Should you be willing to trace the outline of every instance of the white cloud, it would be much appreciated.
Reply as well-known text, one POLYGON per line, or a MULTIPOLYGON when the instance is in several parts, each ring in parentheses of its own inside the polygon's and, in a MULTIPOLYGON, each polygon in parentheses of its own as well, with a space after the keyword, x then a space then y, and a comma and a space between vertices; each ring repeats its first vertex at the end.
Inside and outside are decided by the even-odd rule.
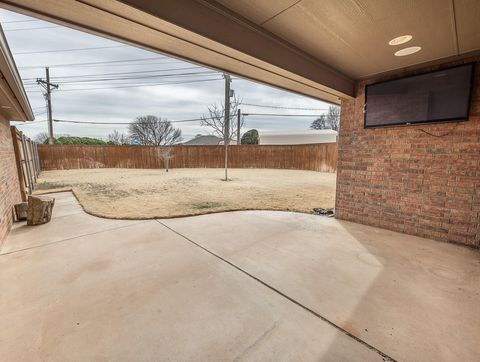
MULTIPOLYGON (((168 74, 172 71, 160 72, 177 68, 197 68, 178 72, 203 72, 209 69, 163 55, 128 46, 106 39, 59 26, 54 28, 19 31, 11 31, 16 29, 49 27, 53 25, 43 21, 20 23, 9 23, 9 21, 34 19, 4 10, 0 10, 0 19, 26 87, 30 101, 39 121, 46 119, 45 103, 40 86, 36 85, 34 79, 44 77, 44 66, 51 66, 50 73, 53 81, 63 82, 52 95, 54 118, 80 121, 129 122, 139 115, 152 114, 165 118, 178 120, 196 118, 207 112, 207 107, 213 103, 221 103, 224 98, 224 85, 220 72, 210 76, 198 75, 158 78, 149 78, 149 74, 168 74), (141 83, 164 82, 207 79, 209 76, 220 80, 185 84, 168 84, 130 88, 121 88, 141 83), (18 53, 91 47, 118 47, 85 51, 55 52, 32 54, 22 54, 18 53), (92 62, 102 62, 114 61, 117 63, 58 67, 52 65, 92 62), (145 72, 125 75, 125 78, 140 76, 145 78, 112 80, 119 75, 106 75, 108 73, 145 72), (95 74, 106 80, 95 82, 64 83, 65 81, 92 80, 95 74), (123 63, 118 60, 156 58, 151 60, 123 63), (102 88, 118 88, 83 91, 66 91, 70 89, 102 88)), ((328 108, 326 103, 243 79, 235 77, 231 86, 245 103, 273 105, 284 107, 328 108)), ((314 118, 290 117, 247 116, 245 130, 252 128, 267 130, 294 130, 307 129, 314 118)), ((113 130, 126 131, 126 125, 97 125, 54 123, 56 133, 104 138, 113 130)), ((242 113, 257 113, 316 114, 322 112, 263 108, 241 105, 242 113)), ((186 140, 198 133, 207 134, 211 132, 197 123, 176 123, 182 130, 186 140)), ((18 126, 32 137, 48 128, 46 122, 34 123, 18 126)))

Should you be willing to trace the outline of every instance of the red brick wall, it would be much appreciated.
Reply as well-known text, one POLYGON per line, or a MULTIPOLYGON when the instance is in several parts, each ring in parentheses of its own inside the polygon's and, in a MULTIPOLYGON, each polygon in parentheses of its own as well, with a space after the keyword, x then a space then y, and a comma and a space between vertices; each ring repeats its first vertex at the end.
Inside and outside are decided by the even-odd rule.
POLYGON ((18 177, 11 133, 9 122, 0 119, 0 246, 13 222, 13 205, 21 201, 18 177))
POLYGON ((342 102, 341 124, 339 136, 336 206, 336 216, 340 219, 348 220, 438 240, 480 247, 480 58, 473 58, 404 74, 419 73, 473 60, 477 61, 474 91, 469 121, 457 124, 453 123, 370 129, 364 129, 364 117, 363 113, 365 85, 382 79, 369 80, 358 85, 356 98, 342 102), (432 137, 421 130, 440 135, 449 133, 443 137, 432 137))

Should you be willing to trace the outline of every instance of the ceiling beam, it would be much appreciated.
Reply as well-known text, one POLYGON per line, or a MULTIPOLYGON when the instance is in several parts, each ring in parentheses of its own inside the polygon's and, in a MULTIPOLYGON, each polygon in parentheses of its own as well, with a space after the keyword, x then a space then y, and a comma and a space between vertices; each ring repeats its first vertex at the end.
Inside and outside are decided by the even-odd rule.
POLYGON ((165 0, 161 1, 139 0, 119 0, 123 3, 199 35, 278 67, 287 70, 338 92, 353 96, 354 81, 297 48, 226 8, 217 2, 209 0, 165 0))
POLYGON ((18 12, 147 49, 164 53, 210 67, 315 98, 338 104, 341 98, 349 98, 354 96, 354 81, 291 45, 224 8, 214 1, 174 0, 151 1, 147 0, 102 1, 96 0, 16 0, 14 1, 1 1, 0 6, 18 12))
POLYGON ((34 117, 28 98, 12 55, 2 28, 0 25, 0 113, 6 120, 28 121, 32 121, 34 117))

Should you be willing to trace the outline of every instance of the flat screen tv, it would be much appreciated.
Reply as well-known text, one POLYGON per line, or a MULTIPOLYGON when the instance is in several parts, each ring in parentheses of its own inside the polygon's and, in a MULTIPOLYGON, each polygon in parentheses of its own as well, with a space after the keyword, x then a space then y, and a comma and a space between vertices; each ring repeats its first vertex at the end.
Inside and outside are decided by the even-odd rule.
POLYGON ((413 76, 371 84, 366 87, 365 104, 365 128, 427 123, 432 122, 444 122, 464 120, 468 119, 470 107, 470 102, 474 77, 474 62, 458 66, 413 76))

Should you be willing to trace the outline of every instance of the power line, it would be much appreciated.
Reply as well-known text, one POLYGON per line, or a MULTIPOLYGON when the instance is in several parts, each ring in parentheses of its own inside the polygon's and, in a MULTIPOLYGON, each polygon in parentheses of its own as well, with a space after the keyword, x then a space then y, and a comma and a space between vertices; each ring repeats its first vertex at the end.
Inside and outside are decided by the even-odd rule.
POLYGON ((6 21, 1 21, 1 24, 18 23, 31 22, 37 22, 42 20, 35 19, 31 19, 29 20, 22 20, 6 21))
MULTIPOLYGON (((81 89, 90 90, 92 89, 105 88, 109 89, 124 88, 124 87, 131 88, 143 86, 149 86, 162 85, 173 84, 194 83, 213 80, 216 80, 216 78, 205 78, 209 76, 205 74, 205 77, 184 77, 172 79, 159 79, 150 81, 146 80, 140 81, 122 81, 118 82, 110 81, 103 83, 102 82, 98 83, 69 84, 58 83, 63 87, 71 86, 71 88, 64 88, 60 89, 60 92, 71 91, 75 91, 81 89), (78 86, 89 86, 84 88, 75 88, 78 86)), ((29 85, 28 88, 25 88, 28 92, 41 93, 39 89, 33 85, 29 85)))
MULTIPOLYGON (((199 66, 187 66, 189 67, 173 68, 156 69, 150 70, 131 71, 123 72, 99 73, 77 75, 73 76, 59 76, 54 78, 64 78, 81 77, 85 77, 103 75, 101 76, 108 75, 115 75, 136 74, 142 74, 146 73, 163 72, 173 71, 184 70, 202 70, 203 68, 199 66)), ((209 70, 211 69, 206 69, 209 70)))
MULTIPOLYGON (((185 77, 208 76, 214 75, 218 73, 216 71, 207 71, 200 72, 187 72, 164 74, 153 74, 141 76, 132 76, 104 78, 77 79, 69 80, 67 79, 63 80, 59 80, 59 78, 52 78, 59 84, 66 84, 89 83, 95 83, 109 81, 130 80, 134 80, 162 78, 178 77, 182 78, 185 77)), ((32 80, 30 80, 26 82, 23 85, 30 86, 37 84, 32 80)))
POLYGON ((317 114, 313 114, 315 115, 309 114, 310 115, 304 114, 284 114, 264 113, 241 113, 245 116, 266 116, 293 117, 318 117, 321 115, 317 114))
POLYGON ((266 105, 254 104, 250 103, 246 103, 242 102, 241 104, 244 105, 256 107, 268 108, 277 109, 298 110, 321 111, 326 111, 329 109, 327 108, 314 108, 294 107, 286 107, 282 106, 266 105))
MULTIPOLYGON (((111 66, 116 64, 114 63, 120 63, 139 62, 153 60, 171 60, 175 62, 182 62, 177 60, 162 56, 161 57, 157 56, 158 57, 142 58, 130 59, 95 62, 70 63, 64 63, 49 65, 50 68, 57 67, 55 68, 62 67, 73 67, 77 66, 81 67, 96 66, 111 66)), ((20 69, 25 69, 44 68, 44 66, 19 66, 20 69)), ((115 65, 128 66, 132 66, 132 64, 117 64, 115 65)), ((165 64, 163 63, 149 63, 146 65, 153 64, 165 64)))
POLYGON ((116 45, 114 46, 103 46, 99 47, 79 48, 64 49, 54 50, 34 51, 28 52, 19 52, 13 54, 15 55, 38 54, 43 53, 48 53, 65 52, 80 51, 93 50, 104 49, 117 48, 126 47, 126 45, 116 45))
MULTIPOLYGON (((134 122, 98 122, 86 121, 82 121, 64 120, 54 119, 54 122, 67 123, 80 124, 101 125, 129 125, 133 123, 134 122)), ((176 120, 168 121, 171 123, 176 123, 195 122, 202 121, 202 119, 191 119, 187 120, 176 120)))
MULTIPOLYGON (((163 64, 167 64, 169 65, 179 63, 189 63, 183 61, 167 58, 161 59, 163 58, 155 58, 158 62, 142 63, 138 62, 138 63, 134 62, 130 63, 124 62, 117 64, 113 64, 110 62, 97 62, 100 64, 93 64, 95 63, 83 65, 79 63, 79 65, 73 63, 72 65, 66 64, 62 64, 52 65, 51 68, 89 68, 93 67, 97 68, 102 67, 132 67, 150 65, 163 64)), ((21 69, 33 69, 44 68, 44 66, 23 66, 17 68, 21 69)))
POLYGON ((47 120, 41 120, 39 121, 27 122, 23 122, 19 124, 15 124, 15 127, 20 126, 27 126, 40 123, 47 122, 47 120))
MULTIPOLYGON (((188 63, 187 61, 183 61, 165 57, 166 58, 157 58, 158 62, 145 63, 145 64, 140 63, 136 63, 128 64, 130 63, 120 64, 108 64, 92 65, 88 65, 78 66, 78 68, 103 67, 109 67, 118 66, 123 67, 121 66, 135 67, 133 66, 155 65, 160 64, 158 65, 166 64, 170 65, 175 64, 179 64, 188 63)), ((57 67, 55 68, 59 68, 61 67, 57 67)))
MULTIPOLYGON (((196 80, 187 81, 171 82, 155 83, 151 84, 151 83, 124 86, 108 87, 83 88, 75 89, 61 89, 56 92, 71 92, 80 91, 103 90, 111 89, 128 88, 135 88, 140 87, 153 86, 173 84, 187 84, 191 83, 204 82, 221 80, 223 78, 214 78, 210 79, 196 80)), ((41 91, 29 91, 29 93, 44 93, 41 91)))
MULTIPOLYGON (((135 78, 117 79, 82 82, 58 82, 57 84, 64 86, 71 86, 71 88, 63 88, 59 91, 68 91, 82 89, 92 89, 102 87, 114 88, 150 85, 175 84, 189 83, 197 81, 212 80, 217 78, 207 78, 215 76, 215 74, 203 74, 205 75, 191 76, 185 76, 171 77, 156 79, 159 77, 154 77, 143 80, 135 78), (78 86, 89 86, 85 88, 75 88, 78 86)), ((28 85, 25 89, 32 92, 40 92, 36 86, 33 83, 28 85)))
MULTIPOLYGON (((67 120, 55 119, 52 121, 64 123, 85 124, 89 124, 110 125, 129 125, 133 123, 134 122, 110 122, 88 121, 83 121, 67 120)), ((180 120, 169 120, 170 123, 174 123, 195 122, 202 121, 206 119, 218 119, 215 117, 202 117, 200 118, 196 118, 180 120)), ((135 122, 142 124, 147 122, 135 122)))
POLYGON ((45 29, 58 28, 61 26, 47 26, 45 27, 39 27, 29 28, 11 29, 4 29, 5 32, 24 31, 37 30, 45 29))
MULTIPOLYGON (((81 121, 61 119, 53 119, 54 122, 61 123, 77 124, 100 125, 129 125, 134 122, 113 122, 91 121, 81 121)), ((217 119, 213 117, 200 117, 202 118, 197 118, 178 120, 169 120, 170 123, 181 123, 196 122, 200 122, 206 119, 217 119)), ((242 115, 254 115, 283 116, 304 116, 315 117, 319 115, 302 115, 280 114, 246 114, 242 113, 242 115)), ((40 123, 47 122, 47 120, 39 120, 41 121, 36 121, 28 123, 22 123, 17 126, 30 125, 40 123)))
MULTIPOLYGON (((57 119, 53 119, 54 122, 62 123, 81 124, 85 124, 96 125, 94 124, 103 125, 129 125, 133 123, 134 122, 109 122, 87 121, 81 121, 69 120, 57 119)), ((200 118, 180 120, 174 120, 168 121, 172 123, 177 123, 196 122, 201 121, 206 118, 207 119, 211 119, 210 117, 206 117, 204 118, 200 118)), ((15 125, 18 126, 29 125, 46 122, 49 120, 39 120, 41 121, 25 122, 15 125)))
MULTIPOLYGON (((88 121, 82 121, 68 120, 54 119, 55 122, 65 123, 82 124, 104 125, 129 125, 133 123, 141 124, 145 123, 146 124, 145 122, 110 122, 88 121)), ((204 118, 199 118, 180 120, 170 120, 167 122, 174 123, 198 122, 206 119, 214 119, 210 117, 206 117, 204 118)))
MULTIPOLYGON (((82 90, 110 89, 123 88, 128 88, 144 86, 169 85, 167 84, 186 84, 207 81, 219 80, 219 78, 206 78, 204 79, 180 80, 174 80, 161 82, 157 81, 149 82, 145 81, 137 83, 126 83, 125 85, 119 84, 108 84, 107 83, 108 87, 99 87, 79 88, 61 89, 57 92, 64 92, 82 90)), ((42 91, 36 90, 31 90, 37 88, 27 88, 27 91, 35 93, 43 93, 42 91)), ((33 85, 29 85, 29 87, 33 87, 33 85)))
POLYGON ((55 80, 59 84, 67 84, 90 83, 94 83, 110 81, 119 81, 128 80, 147 79, 162 78, 179 77, 190 77, 210 75, 216 74, 216 72, 208 71, 206 72, 193 72, 187 73, 169 74, 151 75, 145 76, 127 77, 107 78, 89 79, 85 79, 66 81, 61 81, 55 80))
MULTIPOLYGON (((158 81, 151 81, 153 82, 146 81, 138 83, 139 82, 125 83, 121 82, 104 84, 100 83, 84 83, 79 85, 90 86, 85 88, 75 88, 76 84, 68 84, 58 83, 61 87, 68 86, 72 86, 72 88, 63 88, 58 91, 59 93, 65 92, 84 91, 93 90, 112 89, 133 88, 142 87, 168 85, 170 84, 175 85, 206 82, 220 80, 216 78, 187 78, 184 80, 171 80, 163 82, 158 81)), ((37 88, 33 88, 33 86, 30 88, 26 88, 27 91, 31 93, 42 93, 42 91, 37 88)))
MULTIPOLYGON (((90 121, 80 121, 70 120, 54 119, 55 122, 67 123, 80 124, 87 124, 110 125, 128 125, 132 123, 133 122, 112 122, 90 121)), ((202 117, 200 118, 196 118, 180 120, 171 120, 168 122, 173 123, 196 122, 201 121, 207 119, 218 119, 215 117, 202 117)), ((292 116, 292 115, 286 114, 276 114, 274 115, 281 116, 292 116)), ((242 113, 242 115, 261 115, 259 114, 246 114, 242 113)), ((304 115, 293 115, 294 116, 306 116, 304 115)), ((274 114, 270 114, 268 115, 272 115, 274 114)), ((234 116, 237 114, 233 115, 234 116)), ((141 123, 143 122, 138 122, 141 123)))
MULTIPOLYGON (((176 71, 183 70, 187 70, 202 69, 196 65, 195 67, 191 67, 173 68, 153 70, 148 70, 128 72, 101 73, 87 74, 67 76, 54 76, 50 78, 55 79, 59 79, 59 80, 67 78, 74 78, 95 77, 99 76, 118 75, 140 74, 160 72, 176 71)), ((35 80, 38 78, 22 78, 23 81, 35 80)))

